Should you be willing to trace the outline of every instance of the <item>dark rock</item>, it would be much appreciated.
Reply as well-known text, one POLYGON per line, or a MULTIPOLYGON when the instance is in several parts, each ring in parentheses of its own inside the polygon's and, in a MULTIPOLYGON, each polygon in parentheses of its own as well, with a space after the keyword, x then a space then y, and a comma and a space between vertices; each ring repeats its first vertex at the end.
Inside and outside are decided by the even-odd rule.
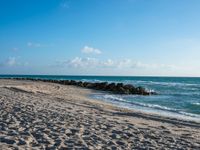
POLYGON ((71 80, 70 83, 72 85, 76 85, 76 81, 75 80, 71 80))
POLYGON ((116 86, 119 87, 123 87, 123 83, 117 83, 116 86))
POLYGON ((117 134, 122 134, 124 132, 117 130, 113 130, 112 133, 117 134))
POLYGON ((133 135, 134 134, 127 132, 128 133, 124 133, 129 137, 132 137, 133 135))
POLYGON ((10 131, 9 131, 7 135, 11 136, 15 136, 19 134, 14 130, 10 131))
POLYGON ((112 146, 111 149, 113 150, 117 150, 117 147, 116 146, 112 146))
POLYGON ((17 145, 26 145, 26 142, 22 139, 20 139, 17 145))
POLYGON ((84 87, 83 82, 79 81, 78 83, 77 81, 77 85, 81 87, 84 87))
POLYGON ((96 85, 96 89, 102 90, 106 90, 106 88, 108 84, 108 82, 100 82, 102 83, 97 83, 96 85))
POLYGON ((125 145, 125 143, 121 141, 117 141, 116 143, 121 146, 125 145))
POLYGON ((94 86, 94 84, 92 83, 88 83, 86 86, 86 88, 93 88, 94 86))
POLYGON ((113 139, 120 139, 121 138, 120 135, 113 133, 112 136, 113 139))
POLYGON ((88 87, 86 86, 90 83, 88 82, 84 82, 83 85, 83 87, 88 87))
POLYGON ((65 80, 64 83, 64 85, 68 85, 69 84, 69 80, 65 80))
POLYGON ((0 142, 10 144, 14 144, 15 142, 16 141, 5 137, 0 137, 0 142))
POLYGON ((73 128, 69 130, 73 133, 71 134, 74 134, 79 132, 79 130, 75 128, 73 129, 73 128))
POLYGON ((60 80, 59 82, 60 84, 64 84, 66 82, 64 80, 60 80))
POLYGON ((113 90, 116 86, 116 84, 115 83, 111 83, 107 85, 106 90, 113 91, 113 90))
POLYGON ((144 95, 148 95, 150 94, 146 91, 145 90, 145 89, 141 87, 137 87, 136 90, 137 95, 138 94, 144 95))
POLYGON ((127 84, 123 86, 125 89, 135 89, 135 87, 134 86, 130 84, 127 84))

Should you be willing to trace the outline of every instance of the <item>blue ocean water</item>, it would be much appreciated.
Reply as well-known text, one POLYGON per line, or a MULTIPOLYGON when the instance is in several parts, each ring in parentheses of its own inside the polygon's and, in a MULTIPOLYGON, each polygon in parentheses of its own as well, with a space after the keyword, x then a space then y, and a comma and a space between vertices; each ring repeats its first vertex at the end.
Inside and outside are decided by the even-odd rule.
POLYGON ((190 118, 194 118, 200 121, 200 78, 194 77, 135 77, 113 76, 58 76, 36 75, 0 75, 0 78, 15 77, 24 77, 44 79, 68 80, 75 80, 95 82, 121 82, 125 84, 132 84, 135 86, 141 86, 149 90, 152 90, 158 93, 158 95, 145 96, 135 95, 119 95, 102 92, 91 96, 96 99, 106 101, 114 104, 115 105, 132 109, 137 109, 143 111, 153 112, 157 113, 161 113, 165 115, 171 115, 179 117, 190 118))

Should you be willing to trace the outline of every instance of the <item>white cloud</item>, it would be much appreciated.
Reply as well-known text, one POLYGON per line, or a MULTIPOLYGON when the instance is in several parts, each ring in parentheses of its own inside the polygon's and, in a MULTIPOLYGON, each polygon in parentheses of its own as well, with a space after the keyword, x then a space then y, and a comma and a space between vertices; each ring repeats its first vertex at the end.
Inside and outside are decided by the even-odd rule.
POLYGON ((11 67, 19 65, 19 62, 18 62, 16 57, 10 57, 5 60, 6 61, 0 62, 0 67, 11 67))
POLYGON ((67 74, 94 75, 128 75, 132 76, 135 75, 142 76, 146 75, 151 76, 200 76, 200 72, 199 61, 195 63, 198 64, 195 66, 191 64, 177 64, 175 65, 171 64, 151 63, 147 63, 139 61, 136 61, 132 59, 107 59, 87 58, 75 57, 75 58, 62 61, 62 60, 57 61, 55 65, 51 65, 51 69, 52 67, 59 72, 63 74, 67 74))
POLYGON ((57 61, 55 65, 51 66, 51 67, 55 68, 58 72, 62 72, 64 74, 73 74, 94 75, 148 75, 155 76, 162 75, 167 76, 174 75, 174 71, 178 76, 177 72, 182 73, 180 66, 177 65, 177 66, 165 64, 147 63, 142 62, 133 60, 134 59, 123 59, 119 60, 113 59, 103 59, 105 60, 95 58, 79 57, 75 57, 75 58, 63 61, 57 61))
POLYGON ((83 52, 81 53, 92 54, 101 54, 102 52, 98 49, 91 47, 87 46, 83 46, 85 47, 81 50, 83 52))
POLYGON ((175 69, 177 68, 173 65, 157 64, 148 64, 137 61, 136 61, 129 59, 115 60, 109 59, 105 60, 101 60, 94 58, 85 58, 75 57, 73 59, 57 63, 60 65, 65 66, 67 66, 73 68, 81 69, 85 68, 90 69, 96 68, 94 69, 103 69, 107 68, 119 70, 129 69, 127 70, 135 69, 150 70, 150 69, 154 70, 161 69, 175 69))
POLYGON ((46 44, 37 43, 33 42, 27 42, 27 44, 26 45, 31 48, 31 47, 34 48, 48 47, 50 47, 54 46, 54 43, 46 44))
POLYGON ((0 63, 0 67, 7 67, 22 66, 28 66, 29 65, 28 62, 20 62, 18 58, 16 57, 10 57, 8 58, 3 62, 0 63))
POLYGON ((43 46, 39 43, 28 42, 27 45, 29 47, 41 47, 43 46))
POLYGON ((65 65, 76 68, 86 68, 90 67, 91 68, 99 65, 99 61, 97 59, 93 58, 85 58, 75 57, 74 59, 68 60, 65 62, 64 61, 64 65, 65 65))
POLYGON ((132 60, 128 59, 124 59, 116 62, 117 63, 117 67, 122 68, 126 67, 131 68, 134 64, 134 62, 132 60))
POLYGON ((18 51, 20 49, 16 47, 15 47, 11 49, 14 51, 18 51))
POLYGON ((109 59, 101 63, 104 65, 102 66, 108 67, 112 67, 116 64, 115 63, 113 60, 109 59))
POLYGON ((17 61, 15 57, 10 57, 6 60, 5 65, 8 66, 13 66, 17 65, 17 61))

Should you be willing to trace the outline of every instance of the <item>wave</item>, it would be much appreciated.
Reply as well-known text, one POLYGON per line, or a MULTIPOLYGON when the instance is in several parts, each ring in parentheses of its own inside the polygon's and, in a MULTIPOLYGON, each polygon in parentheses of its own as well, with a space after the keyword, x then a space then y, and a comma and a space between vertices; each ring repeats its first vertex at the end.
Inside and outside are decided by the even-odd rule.
POLYGON ((200 118, 200 115, 196 114, 189 113, 181 111, 179 113, 186 116, 193 117, 200 118))
POLYGON ((93 97, 101 100, 110 101, 114 101, 119 102, 128 103, 127 100, 126 100, 123 98, 119 96, 107 94, 103 95, 98 95, 100 94, 96 95, 93 97))
POLYGON ((187 87, 200 88, 200 84, 185 83, 177 82, 163 82, 165 81, 161 82, 151 81, 137 80, 133 81, 135 80, 126 80, 123 82, 128 83, 137 84, 152 85, 159 85, 164 86, 168 86, 172 87, 170 86, 177 87, 175 86, 183 87, 187 87))
POLYGON ((180 96, 190 96, 190 98, 195 97, 196 98, 200 96, 200 93, 198 92, 178 92, 174 91, 176 92, 170 91, 167 93, 164 94, 169 94, 173 96, 179 97, 180 96))
POLYGON ((195 105, 200 106, 200 103, 198 102, 195 102, 191 104, 195 105))
POLYGON ((88 82, 104 82, 104 81, 96 79, 82 79, 79 81, 88 82))
MULTIPOLYGON (((101 94, 103 95, 96 95, 95 98, 102 100, 102 99, 108 102, 113 102, 119 106, 120 105, 125 106, 129 108, 136 108, 134 107, 135 105, 137 109, 137 106, 141 107, 145 107, 151 109, 151 110, 156 112, 157 111, 161 111, 165 112, 174 113, 190 117, 198 117, 199 119, 200 115, 196 114, 194 114, 182 111, 183 110, 172 108, 170 108, 166 106, 162 106, 158 104, 153 104, 145 103, 135 102, 126 100, 126 97, 125 97, 118 95, 104 94, 106 95, 101 94)), ((200 103, 194 103, 194 104, 199 106, 200 104, 200 103)), ((137 96, 131 96, 132 98, 135 97, 141 97, 136 95, 137 96)))
MULTIPOLYGON (((102 98, 106 100, 117 101, 126 103, 134 105, 146 107, 159 109, 164 110, 172 111, 177 112, 178 110, 166 107, 167 106, 163 106, 156 104, 148 104, 136 102, 131 101, 127 101, 127 100, 119 96, 113 95, 109 95, 107 94, 102 97, 102 98)), ((138 96, 134 96, 135 97, 140 97, 138 96)), ((132 97, 133 99, 133 95, 132 97)))

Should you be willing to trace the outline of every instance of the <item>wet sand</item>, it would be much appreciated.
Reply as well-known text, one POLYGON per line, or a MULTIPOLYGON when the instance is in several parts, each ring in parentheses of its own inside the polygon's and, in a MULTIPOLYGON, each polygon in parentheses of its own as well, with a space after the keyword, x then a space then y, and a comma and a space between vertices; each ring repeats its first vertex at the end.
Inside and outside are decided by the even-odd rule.
POLYGON ((115 107, 110 104, 88 98, 87 95, 96 91, 65 85, 61 85, 53 83, 26 81, 9 80, 1 79, 0 82, 0 149, 47 149, 51 150, 58 149, 78 149, 83 150, 92 149, 108 149, 112 150, 119 149, 125 150, 134 149, 200 149, 200 123, 191 122, 144 113, 115 107))

